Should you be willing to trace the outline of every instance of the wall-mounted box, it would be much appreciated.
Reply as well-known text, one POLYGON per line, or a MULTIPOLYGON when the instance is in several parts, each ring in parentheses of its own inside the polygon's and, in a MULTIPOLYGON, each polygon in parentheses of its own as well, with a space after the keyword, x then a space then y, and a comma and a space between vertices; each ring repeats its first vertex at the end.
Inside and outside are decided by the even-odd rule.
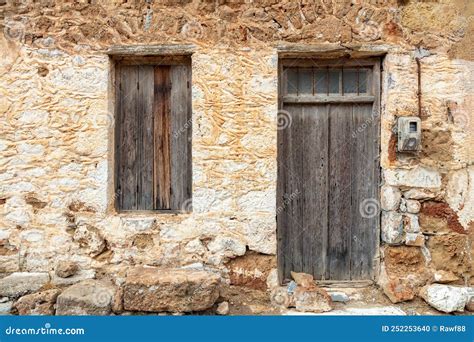
POLYGON ((419 117, 399 117, 397 122, 398 126, 398 152, 418 152, 421 148, 421 121, 419 117))

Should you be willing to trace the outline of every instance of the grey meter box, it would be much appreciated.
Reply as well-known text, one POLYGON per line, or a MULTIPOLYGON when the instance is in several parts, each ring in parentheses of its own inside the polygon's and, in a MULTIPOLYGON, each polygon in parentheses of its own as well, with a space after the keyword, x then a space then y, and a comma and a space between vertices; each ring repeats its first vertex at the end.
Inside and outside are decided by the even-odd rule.
POLYGON ((421 121, 419 117, 398 117, 398 152, 418 152, 421 148, 421 121))

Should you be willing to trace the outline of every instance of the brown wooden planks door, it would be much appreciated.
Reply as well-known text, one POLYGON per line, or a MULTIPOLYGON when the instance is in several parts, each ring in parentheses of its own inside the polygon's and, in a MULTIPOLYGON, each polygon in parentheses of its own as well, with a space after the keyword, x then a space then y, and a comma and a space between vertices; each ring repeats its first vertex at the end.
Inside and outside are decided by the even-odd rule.
POLYGON ((280 280, 291 279, 291 271, 310 273, 319 280, 367 280, 373 278, 374 257, 378 242, 379 222, 379 212, 366 214, 366 205, 378 205, 379 173, 379 131, 378 108, 379 104, 378 61, 374 60, 372 64, 364 64, 363 69, 356 64, 348 71, 334 63, 330 67, 299 68, 294 66, 294 60, 291 66, 280 70, 280 117, 280 122, 287 122, 286 127, 279 127, 278 138, 277 236, 278 240, 278 264, 280 280), (317 82, 319 78, 334 81, 325 83, 317 82), (368 78, 363 85, 359 80, 368 78), (314 86, 311 90, 312 78, 314 86))
POLYGON ((191 86, 191 72, 189 64, 155 65, 151 63, 140 65, 133 63, 118 63, 116 70, 116 164, 116 190, 119 195, 116 202, 118 210, 168 210, 187 211, 191 210, 191 86))

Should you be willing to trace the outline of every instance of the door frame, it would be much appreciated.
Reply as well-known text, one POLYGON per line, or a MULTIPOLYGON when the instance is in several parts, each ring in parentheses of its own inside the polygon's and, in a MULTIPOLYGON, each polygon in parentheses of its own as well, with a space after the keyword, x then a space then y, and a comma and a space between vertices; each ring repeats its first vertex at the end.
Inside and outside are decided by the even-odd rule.
MULTIPOLYGON (((380 270, 380 245, 381 223, 380 197, 381 177, 381 164, 380 160, 381 146, 381 102, 382 90, 381 86, 382 76, 382 56, 362 58, 322 58, 319 56, 315 58, 306 56, 300 57, 294 55, 290 57, 280 57, 278 61, 278 116, 283 109, 284 103, 339 103, 343 102, 350 103, 354 103, 373 102, 373 124, 377 126, 376 134, 378 145, 377 151, 378 155, 376 166, 376 176, 378 176, 377 193, 377 200, 379 204, 376 225, 374 232, 376 235, 374 247, 375 248, 370 280, 317 280, 316 282, 321 285, 342 286, 351 286, 355 287, 366 286, 378 281, 380 270), (370 86, 373 96, 338 96, 312 96, 302 99, 286 96, 285 88, 286 86, 286 76, 283 70, 287 66, 302 67, 312 67, 316 66, 321 67, 352 67, 357 66, 366 68, 370 68, 370 86)), ((276 210, 277 248, 277 266, 279 283, 283 284, 285 280, 283 276, 283 265, 281 251, 283 249, 281 232, 279 232, 278 215, 283 209, 285 205, 280 194, 280 181, 281 177, 278 165, 279 161, 278 145, 282 137, 282 133, 279 129, 277 132, 277 173, 276 210)))

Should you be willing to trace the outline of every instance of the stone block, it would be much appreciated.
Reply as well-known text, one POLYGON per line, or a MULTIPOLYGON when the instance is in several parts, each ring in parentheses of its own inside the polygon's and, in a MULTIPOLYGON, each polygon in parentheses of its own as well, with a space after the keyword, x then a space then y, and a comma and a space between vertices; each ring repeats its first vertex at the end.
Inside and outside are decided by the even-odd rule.
POLYGON ((306 312, 313 312, 318 313, 330 311, 332 310, 332 301, 331 297, 326 290, 317 287, 307 288, 300 286, 298 286, 293 294, 295 307, 297 311, 306 312))
POLYGON ((401 194, 400 190, 396 187, 388 185, 383 185, 381 189, 381 208, 384 210, 389 211, 393 211, 398 209, 400 202, 401 198, 401 194))
POLYGON ((23 296, 14 303, 13 308, 17 311, 19 315, 55 315, 55 310, 54 306, 57 298, 61 291, 58 289, 51 289, 23 296))
POLYGON ((415 168, 407 170, 408 169, 389 169, 384 171, 384 176, 386 184, 399 187, 407 187, 424 188, 439 189, 441 186, 441 176, 438 171, 419 166, 415 168))
POLYGON ((412 214, 416 214, 420 212, 421 206, 420 202, 416 200, 406 200, 406 208, 407 212, 412 214))
POLYGON ((403 219, 402 214, 392 211, 387 212, 382 212, 382 228, 381 226, 382 233, 382 239, 385 243, 390 244, 400 244, 403 240, 403 219))
POLYGON ((163 269, 151 267, 136 267, 129 270, 126 280, 123 286, 123 298, 124 310, 133 311, 160 312, 184 312, 201 311, 212 307, 219 296, 219 292, 220 276, 212 272, 203 270, 183 269, 163 269))
POLYGON ((463 312, 465 307, 469 300, 468 291, 463 287, 458 287, 446 285, 438 284, 432 284, 422 288, 420 292, 420 296, 431 306, 438 310, 446 313, 457 312, 463 312))
POLYGON ((111 284, 97 280, 86 280, 73 285, 68 288, 57 297, 56 311, 56 315, 107 315, 111 313, 112 306, 112 302, 114 298, 116 289, 111 284))
POLYGON ((48 273, 36 272, 17 272, 5 277, 0 280, 0 296, 15 298, 22 296, 26 294, 34 292, 38 290, 42 287, 49 282, 50 278, 48 273))

